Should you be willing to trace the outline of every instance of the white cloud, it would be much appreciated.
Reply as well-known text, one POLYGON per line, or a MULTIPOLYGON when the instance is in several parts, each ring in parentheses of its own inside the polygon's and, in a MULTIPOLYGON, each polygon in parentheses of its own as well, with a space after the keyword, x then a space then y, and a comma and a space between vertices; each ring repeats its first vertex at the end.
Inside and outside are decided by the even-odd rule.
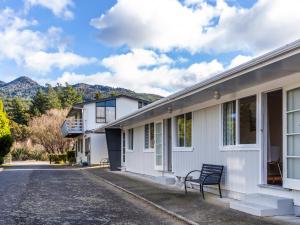
POLYGON ((26 66, 31 69, 37 71, 48 72, 52 70, 54 68, 64 69, 68 67, 76 67, 89 64, 94 63, 97 61, 95 58, 87 58, 68 52, 63 52, 47 53, 42 51, 38 51, 28 55, 25 59, 25 66, 26 66))
POLYGON ((202 62, 193 64, 187 68, 181 68, 173 67, 173 61, 165 55, 156 53, 150 50, 135 49, 128 53, 109 57, 102 60, 102 64, 107 68, 108 72, 97 73, 93 74, 81 74, 66 72, 54 82, 64 83, 66 82, 75 84, 74 83, 82 82, 92 84, 98 84, 107 85, 115 87, 123 87, 131 89, 138 92, 146 92, 159 94, 165 96, 173 92, 191 85, 203 80, 224 69, 221 63, 216 60, 212 60, 211 62, 202 62))
POLYGON ((55 16, 60 17, 66 19, 73 19, 74 17, 74 13, 69 9, 74 6, 74 4, 72 0, 25 0, 25 7, 28 11, 31 7, 36 6, 41 6, 46 8, 52 11, 52 12, 55 16))
POLYGON ((90 24, 100 30, 98 37, 103 41, 112 45, 121 45, 126 44, 134 48, 141 48, 148 47, 167 51, 173 48, 192 48, 201 37, 202 35, 202 26, 207 25, 214 14, 213 7, 203 2, 201 9, 192 10, 184 6, 179 2, 175 0, 146 0, 142 1, 138 0, 119 0, 116 5, 112 7, 109 11, 98 18, 95 18, 91 20, 90 24))
POLYGON ((162 51, 169 51, 173 49, 186 49, 192 52, 203 51, 226 52, 240 50, 257 54, 299 38, 300 32, 298 28, 300 21, 300 15, 299 11, 300 5, 300 0, 258 0, 251 9, 247 9, 241 8, 233 5, 229 6, 224 0, 217 0, 215 5, 211 5, 203 0, 185 0, 183 4, 176 0, 118 0, 116 4, 108 11, 97 18, 91 19, 90 24, 99 30, 98 36, 100 40, 111 45, 120 46, 125 44, 132 48, 149 48, 158 49, 162 51))
POLYGON ((251 60, 252 59, 254 58, 252 56, 238 55, 232 59, 230 64, 229 64, 228 68, 232 68, 240 65, 251 60))
POLYGON ((30 27, 36 25, 37 21, 31 21, 18 17, 12 9, 8 8, 0 11, 0 59, 4 60, 7 59, 15 61, 18 66, 24 66, 32 70, 38 71, 42 75, 54 68, 65 69, 71 67, 76 67, 96 62, 95 58, 88 58, 66 51, 65 43, 61 40, 62 30, 56 27, 50 27, 47 32, 43 33, 38 31, 31 30, 30 27))

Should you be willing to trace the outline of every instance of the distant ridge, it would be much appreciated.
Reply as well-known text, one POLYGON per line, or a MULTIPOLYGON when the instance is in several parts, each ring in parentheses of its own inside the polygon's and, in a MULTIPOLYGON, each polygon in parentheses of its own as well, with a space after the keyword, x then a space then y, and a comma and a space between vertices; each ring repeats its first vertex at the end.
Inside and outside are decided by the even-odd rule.
MULTIPOLYGON (((12 81, 7 83, 0 81, 0 97, 8 98, 19 97, 26 99, 31 99, 36 93, 40 89, 44 90, 47 88, 37 83, 37 82, 26 76, 22 76, 12 81)), ((79 84, 72 85, 76 90, 82 94, 85 100, 94 100, 96 92, 100 92, 103 97, 108 97, 111 93, 118 94, 122 94, 130 96, 136 97, 152 102, 161 98, 161 96, 153 94, 143 93, 137 93, 128 89, 122 88, 115 88, 107 86, 101 85, 91 85, 83 83, 77 83, 79 84)))

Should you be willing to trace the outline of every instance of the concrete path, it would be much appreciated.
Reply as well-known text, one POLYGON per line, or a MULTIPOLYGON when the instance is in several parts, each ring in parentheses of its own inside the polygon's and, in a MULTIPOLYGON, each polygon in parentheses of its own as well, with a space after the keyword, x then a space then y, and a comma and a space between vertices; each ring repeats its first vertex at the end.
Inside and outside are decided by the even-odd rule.
POLYGON ((16 167, 10 166, 5 168, 0 174, 0 224, 3 225, 65 225, 78 225, 85 224, 89 225, 100 224, 143 224, 147 225, 166 224, 183 224, 171 216, 166 215, 129 195, 93 177, 86 176, 86 173, 81 170, 77 170, 57 167, 52 167, 48 165, 38 165, 34 166, 26 165, 21 165, 16 167))
POLYGON ((293 223, 284 222, 281 220, 275 220, 271 218, 261 218, 249 215, 235 210, 229 209, 226 203, 218 201, 206 194, 207 200, 202 200, 200 194, 194 192, 190 193, 186 196, 183 191, 173 188, 166 188, 166 186, 161 185, 141 179, 116 172, 111 172, 101 169, 90 169, 85 171, 87 177, 92 176, 107 180, 112 183, 136 194, 150 201, 182 216, 199 224, 212 225, 280 225, 297 224, 293 223))

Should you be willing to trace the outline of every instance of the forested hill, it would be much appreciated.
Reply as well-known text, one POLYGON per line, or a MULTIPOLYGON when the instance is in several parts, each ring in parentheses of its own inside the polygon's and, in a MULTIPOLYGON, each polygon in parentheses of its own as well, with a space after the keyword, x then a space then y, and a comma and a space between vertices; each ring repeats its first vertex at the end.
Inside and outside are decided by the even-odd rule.
MULTIPOLYGON (((32 99, 39 89, 44 90, 47 88, 39 84, 30 78, 25 76, 22 76, 12 81, 7 83, 0 81, 0 97, 6 98, 10 98, 19 97, 26 99, 32 99)), ((101 93, 102 97, 110 96, 112 94, 117 94, 115 95, 123 94, 144 99, 151 102, 157 100, 162 97, 154 94, 142 93, 137 93, 128 89, 120 88, 115 88, 107 86, 99 85, 92 85, 81 83, 78 84, 72 85, 74 89, 78 91, 82 95, 84 100, 90 100, 95 98, 96 93, 101 93)))

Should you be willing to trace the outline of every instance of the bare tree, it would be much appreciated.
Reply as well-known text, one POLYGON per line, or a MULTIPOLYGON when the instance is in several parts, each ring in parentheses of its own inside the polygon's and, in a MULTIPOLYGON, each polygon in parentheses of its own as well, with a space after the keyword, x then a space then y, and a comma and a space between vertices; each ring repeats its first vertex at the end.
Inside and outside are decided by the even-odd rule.
POLYGON ((30 130, 33 141, 43 146, 48 153, 63 153, 67 149, 71 148, 71 141, 67 139, 64 139, 61 133, 61 126, 64 120, 68 110, 51 109, 44 114, 38 117, 34 117, 29 123, 30 130))

